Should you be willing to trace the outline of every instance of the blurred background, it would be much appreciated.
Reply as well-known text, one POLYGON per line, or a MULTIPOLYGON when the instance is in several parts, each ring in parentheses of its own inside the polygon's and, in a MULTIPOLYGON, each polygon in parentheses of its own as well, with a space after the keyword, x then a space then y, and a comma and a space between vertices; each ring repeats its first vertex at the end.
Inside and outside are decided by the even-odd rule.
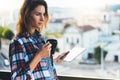
MULTIPOLYGON (((62 76, 83 77, 89 78, 108 79, 120 79, 120 0, 46 0, 48 4, 49 13, 50 17, 50 21, 47 28, 46 28, 44 33, 42 34, 47 38, 52 38, 57 39, 58 43, 54 57, 65 51, 71 50, 73 47, 77 46, 82 47, 87 49, 75 59, 71 62, 64 62, 55 64, 57 71, 58 75, 62 76)), ((15 34, 15 28, 18 17, 19 10, 24 0, 0 0, 0 70, 5 70, 10 71, 9 59, 8 54, 10 40, 12 39, 15 34)))

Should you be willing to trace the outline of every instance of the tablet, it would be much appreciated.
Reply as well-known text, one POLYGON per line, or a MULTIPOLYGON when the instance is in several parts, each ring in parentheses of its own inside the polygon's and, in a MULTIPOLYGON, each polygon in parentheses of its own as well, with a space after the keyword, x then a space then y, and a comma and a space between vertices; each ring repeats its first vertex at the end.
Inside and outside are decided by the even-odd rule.
POLYGON ((71 50, 70 50, 68 54, 64 56, 66 57, 63 58, 64 61, 71 61, 81 54, 86 50, 85 48, 75 47, 71 50))

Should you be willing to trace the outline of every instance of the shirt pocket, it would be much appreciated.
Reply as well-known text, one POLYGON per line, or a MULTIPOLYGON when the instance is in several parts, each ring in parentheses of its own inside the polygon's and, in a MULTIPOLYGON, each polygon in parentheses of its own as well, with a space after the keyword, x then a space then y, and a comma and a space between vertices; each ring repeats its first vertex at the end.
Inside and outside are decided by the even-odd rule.
POLYGON ((48 70, 49 66, 48 61, 47 59, 42 59, 40 62, 40 63, 42 70, 48 70))

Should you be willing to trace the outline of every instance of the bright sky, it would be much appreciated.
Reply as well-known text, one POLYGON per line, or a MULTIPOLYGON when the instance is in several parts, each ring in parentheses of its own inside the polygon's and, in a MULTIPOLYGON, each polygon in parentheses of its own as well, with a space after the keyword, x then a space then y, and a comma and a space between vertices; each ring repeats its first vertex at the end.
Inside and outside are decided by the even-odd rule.
MULTIPOLYGON (((118 4, 119 3, 120 5, 120 0, 46 0, 48 4, 48 6, 52 6, 63 7, 78 7, 80 9, 81 7, 81 9, 85 8, 88 9, 86 8, 90 9, 88 8, 92 9, 100 7, 106 4, 118 4)), ((0 0, 0 10, 12 10, 16 9, 20 7, 24 0, 0 0)))
POLYGON ((78 8, 83 7, 89 7, 93 8, 103 6, 105 4, 113 4, 120 3, 120 0, 50 0, 46 1, 52 6, 56 6, 65 7, 80 7, 78 8), (54 2, 53 3, 53 1, 54 1, 54 2))
POLYGON ((24 0, 0 0, 0 10, 12 10, 16 9, 20 7, 24 0))

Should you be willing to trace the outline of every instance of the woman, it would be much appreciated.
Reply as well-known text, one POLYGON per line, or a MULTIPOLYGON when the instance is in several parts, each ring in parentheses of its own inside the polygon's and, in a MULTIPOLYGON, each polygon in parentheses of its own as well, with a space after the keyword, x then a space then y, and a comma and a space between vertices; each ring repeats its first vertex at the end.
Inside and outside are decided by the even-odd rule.
MULTIPOLYGON (((17 35, 16 36, 11 42, 9 48, 9 53, 11 69, 11 80, 55 80, 59 79, 57 77, 56 71, 54 67, 54 65, 52 65, 52 60, 50 57, 51 44, 49 42, 45 42, 45 40, 41 34, 42 30, 47 26, 48 18, 48 10, 47 3, 43 0, 25 0, 24 3, 21 8, 19 17, 16 30, 17 35)), ((57 62, 61 62, 62 60, 58 57, 53 61, 57 62)))

